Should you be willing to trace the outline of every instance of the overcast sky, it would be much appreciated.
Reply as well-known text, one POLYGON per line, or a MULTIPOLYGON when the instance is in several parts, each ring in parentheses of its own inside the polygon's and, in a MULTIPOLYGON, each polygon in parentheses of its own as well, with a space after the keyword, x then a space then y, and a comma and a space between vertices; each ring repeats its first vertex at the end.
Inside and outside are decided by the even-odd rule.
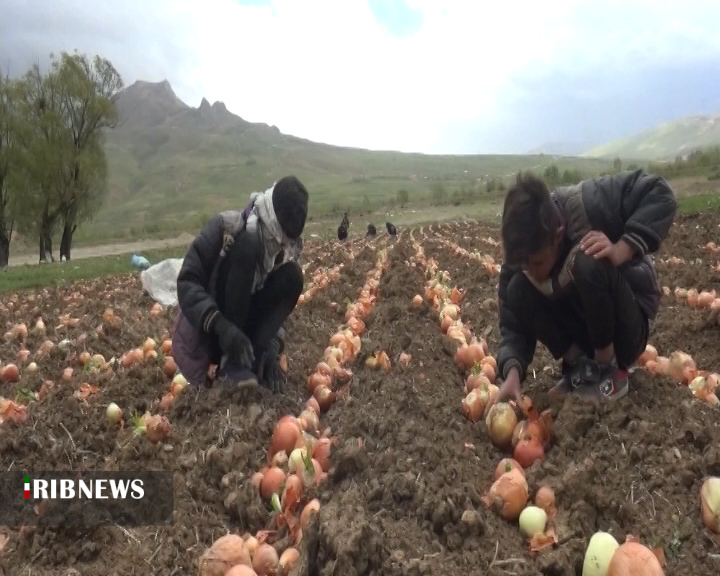
POLYGON ((563 0, 539 1, 419 0, 0 0, 0 66, 15 73, 52 52, 77 50, 110 58, 128 85, 138 79, 153 81, 169 80, 179 98, 195 107, 203 97, 224 102, 228 109, 246 119, 275 125, 286 133, 333 144, 434 153, 520 153, 552 141, 596 144, 655 126, 658 122, 684 115, 720 112, 720 0, 563 0))

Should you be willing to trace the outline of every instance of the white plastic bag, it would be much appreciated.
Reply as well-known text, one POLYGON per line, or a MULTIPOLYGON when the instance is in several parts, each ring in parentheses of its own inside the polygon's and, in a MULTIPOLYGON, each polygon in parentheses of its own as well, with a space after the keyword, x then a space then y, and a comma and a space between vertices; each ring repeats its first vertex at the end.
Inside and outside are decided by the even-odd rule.
POLYGON ((177 279, 183 263, 183 258, 178 259, 166 259, 154 265, 143 271, 140 275, 143 288, 155 301, 165 306, 173 306, 177 304, 177 279))

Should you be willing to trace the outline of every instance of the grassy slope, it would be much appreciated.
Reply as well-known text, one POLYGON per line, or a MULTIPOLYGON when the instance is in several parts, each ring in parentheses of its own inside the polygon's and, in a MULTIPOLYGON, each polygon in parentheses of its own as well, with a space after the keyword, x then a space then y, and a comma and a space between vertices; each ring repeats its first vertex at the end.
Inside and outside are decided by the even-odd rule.
POLYGON ((365 211, 389 204, 401 188, 408 190, 412 207, 427 204, 433 181, 441 181, 449 195, 462 185, 479 185, 478 178, 506 177, 522 169, 541 171, 554 161, 561 169, 576 168, 589 174, 599 173, 609 167, 607 160, 558 158, 543 155, 521 156, 438 156, 392 152, 378 152, 325 145, 282 134, 275 127, 248 123, 229 112, 220 104, 191 108, 176 100, 167 84, 142 83, 129 89, 124 104, 120 105, 122 124, 108 134, 107 147, 111 178, 109 199, 93 221, 82 226, 75 239, 82 243, 173 234, 188 227, 195 228, 209 215, 219 210, 244 205, 251 191, 263 189, 280 176, 292 173, 303 179, 311 192, 311 215, 316 218, 336 210, 365 211))
MULTIPOLYGON (((120 255, 84 259, 63 263, 17 266, 11 267, 0 273, 0 294, 31 288, 50 286, 57 286, 83 279, 106 276, 131 272, 128 254, 120 255)), ((720 195, 713 193, 679 197, 680 211, 686 213, 713 211, 720 212, 720 195)), ((479 208, 469 214, 467 210, 462 208, 448 208, 434 215, 436 219, 456 219, 468 216, 496 222, 495 211, 501 207, 497 204, 492 204, 485 209, 479 208)), ((185 247, 162 249, 142 252, 153 264, 167 258, 180 258, 184 256, 185 247)), ((413 218, 407 214, 403 214, 395 221, 399 222, 410 222, 413 218)), ((363 234, 364 230, 351 229, 351 235, 363 234)), ((423 221, 421 217, 416 219, 418 222, 423 221)))
POLYGON ((673 159, 678 155, 686 154, 696 149, 720 144, 720 116, 699 116, 684 118, 676 121, 665 123, 654 129, 606 144, 595 148, 583 154, 582 157, 613 158, 651 160, 666 160, 673 159))

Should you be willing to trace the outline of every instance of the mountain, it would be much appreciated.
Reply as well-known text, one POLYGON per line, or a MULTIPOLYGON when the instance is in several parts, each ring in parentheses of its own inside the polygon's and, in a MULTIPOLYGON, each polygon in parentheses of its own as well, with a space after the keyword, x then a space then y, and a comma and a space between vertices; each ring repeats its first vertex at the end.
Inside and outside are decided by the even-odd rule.
POLYGON ((696 149, 720 144, 720 114, 715 115, 691 116, 662 124, 653 129, 593 148, 580 155, 589 158, 612 158, 619 157, 625 159, 650 160, 670 160, 679 155, 685 155, 696 149))
POLYGON ((540 154, 566 156, 578 156, 583 152, 587 150, 591 146, 588 142, 583 143, 577 142, 560 142, 551 142, 545 143, 527 152, 530 155, 540 154))
POLYGON ((519 170, 531 169, 541 172, 554 161, 561 169, 576 168, 591 174, 607 169, 610 163, 604 160, 548 157, 541 155, 516 156, 508 155, 443 156, 367 150, 328 145, 281 133, 276 126, 249 122, 229 111, 222 102, 210 103, 204 98, 196 109, 178 98, 167 81, 157 83, 138 81, 125 89, 115 98, 120 119, 117 127, 106 132, 106 149, 110 173, 109 197, 95 218, 78 229, 78 241, 101 241, 149 235, 173 235, 184 230, 195 232, 208 216, 218 211, 245 205, 251 192, 265 189, 282 175, 295 174, 305 183, 311 194, 310 212, 313 218, 339 210, 365 211, 387 206, 401 188, 409 192, 411 206, 430 199, 432 183, 441 182, 448 195, 463 186, 480 186, 481 179, 510 176, 519 170))

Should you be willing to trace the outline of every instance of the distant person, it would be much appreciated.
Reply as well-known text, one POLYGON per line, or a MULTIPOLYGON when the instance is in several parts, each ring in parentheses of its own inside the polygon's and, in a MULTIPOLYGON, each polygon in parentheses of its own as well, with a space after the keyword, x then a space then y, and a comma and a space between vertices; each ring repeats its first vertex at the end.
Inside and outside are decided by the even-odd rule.
POLYGON ((498 369, 503 381, 498 398, 520 400, 521 386, 540 340, 558 361, 562 358, 562 377, 550 393, 557 398, 571 393, 596 402, 621 398, 629 391, 628 371, 644 351, 648 342, 649 324, 656 316, 660 303, 660 292, 653 262, 649 255, 659 249, 673 223, 677 206, 675 195, 665 180, 640 169, 611 176, 585 180, 577 185, 559 188, 551 194, 543 180, 532 176, 520 176, 506 194, 502 219, 502 239, 505 253, 499 280, 499 323, 501 338, 498 360, 498 369))
POLYGON ((179 369, 193 386, 212 384, 207 377, 210 364, 218 365, 217 379, 224 387, 235 388, 255 387, 259 383, 275 392, 284 391, 285 377, 279 365, 279 359, 284 347, 283 323, 293 310, 303 289, 303 273, 297 261, 308 208, 308 192, 302 183, 292 175, 281 179, 265 192, 252 194, 249 205, 242 211, 227 211, 212 217, 192 243, 185 257, 177 282, 180 313, 176 322, 173 339, 173 354, 179 369))
POLYGON ((339 225, 337 234, 340 241, 345 241, 348 235, 349 221, 347 212, 345 212, 343 219, 340 226, 339 225))
POLYGON ((397 231, 395 226, 391 223, 390 222, 386 222, 386 226, 388 234, 393 237, 397 236, 397 231))
POLYGON ((376 227, 372 224, 368 224, 367 233, 366 232, 366 237, 375 237, 377 233, 376 227))

